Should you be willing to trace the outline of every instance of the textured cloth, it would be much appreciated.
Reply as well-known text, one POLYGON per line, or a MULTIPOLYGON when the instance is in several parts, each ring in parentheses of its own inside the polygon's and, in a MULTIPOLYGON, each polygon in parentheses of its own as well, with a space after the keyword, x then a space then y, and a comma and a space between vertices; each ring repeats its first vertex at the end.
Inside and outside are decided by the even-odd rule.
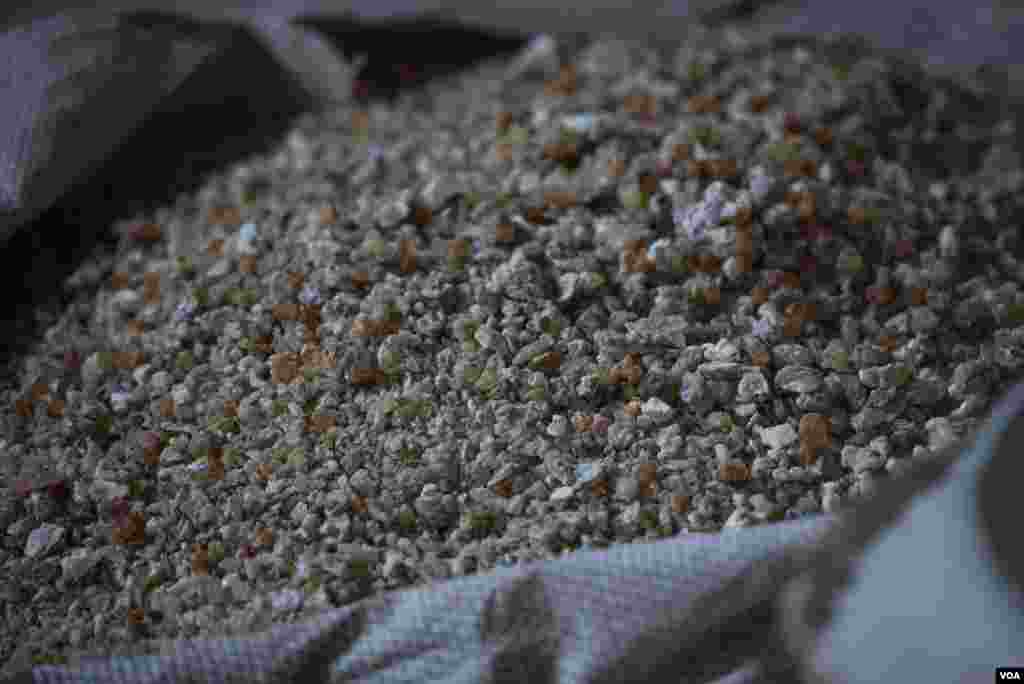
MULTIPOLYGON (((164 655, 88 659, 73 667, 38 666, 13 678, 20 682, 352 681, 367 682, 715 682, 719 684, 766 681, 849 682, 990 682, 996 666, 1024 666, 1024 574, 1016 529, 1016 484, 1022 474, 1021 446, 1023 384, 1006 397, 984 429, 842 514, 590 552, 380 596, 245 640, 186 641, 170 644, 164 655)), ((192 73, 254 36, 314 98, 345 98, 351 70, 314 31, 284 21, 319 8, 315 3, 285 3, 277 8, 189 22, 146 15, 64 14, 28 24, 0 36, 5 67, 0 78, 0 240, 38 215, 107 155, 192 73)), ((929 5, 925 16, 907 4, 887 3, 880 23, 881 3, 861 2, 845 15, 829 14, 843 3, 821 2, 794 9, 791 3, 775 9, 780 24, 792 31, 830 30, 841 15, 846 29, 877 33, 881 47, 917 48, 960 65, 1020 62, 1012 56, 1013 34, 967 4, 929 5), (929 20, 900 22, 900 16, 929 20)), ((505 10, 434 8, 457 18, 523 32, 558 29, 570 14, 512 4, 505 10)), ((631 21, 621 23, 627 36, 645 27, 672 31, 666 17, 688 18, 692 5, 671 2, 646 14, 631 4, 631 21)), ((574 14, 577 30, 609 30, 624 11, 613 2, 574 14)), ((356 13, 369 19, 408 14, 424 6, 369 2, 356 13)))

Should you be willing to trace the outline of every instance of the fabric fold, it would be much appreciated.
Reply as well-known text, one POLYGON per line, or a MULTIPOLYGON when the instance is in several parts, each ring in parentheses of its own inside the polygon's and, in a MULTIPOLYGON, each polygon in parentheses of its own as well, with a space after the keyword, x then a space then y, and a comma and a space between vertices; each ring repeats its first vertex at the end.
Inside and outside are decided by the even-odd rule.
POLYGON ((216 42, 204 36, 170 35, 165 31, 135 25, 121 17, 96 12, 62 14, 0 35, 0 52, 7 60, 6 77, 0 84, 0 95, 5 103, 0 123, 8 140, 0 148, 0 241, 53 205, 73 185, 103 160, 154 111, 160 102, 218 49, 216 42))
POLYGON ((775 640, 768 607, 778 587, 802 568, 787 549, 814 543, 835 521, 832 515, 817 515, 794 521, 574 554, 562 560, 538 562, 392 593, 324 613, 311 621, 277 627, 252 638, 169 643, 163 654, 94 660, 75 667, 35 667, 36 682, 111 682, 130 670, 134 684, 180 681, 196 676, 207 682, 230 682, 242 672, 271 672, 292 682, 299 672, 320 671, 330 663, 332 681, 387 682, 516 682, 523 681, 612 683, 644 680, 659 681, 672 672, 676 682, 708 682, 749 668, 775 640))
POLYGON ((978 512, 982 507, 999 512, 998 520, 1012 520, 1010 492, 991 490, 980 500, 980 473, 999 470, 1019 457, 1020 437, 1024 435, 1024 385, 1018 385, 994 407, 991 418, 974 433, 915 467, 870 499, 857 504, 812 552, 811 570, 789 583, 780 593, 776 607, 783 639, 807 682, 942 681, 970 683, 991 681, 996 666, 1024 666, 1024 596, 1009 578, 978 512))
POLYGON ((354 70, 315 30, 296 26, 274 15, 258 16, 240 23, 199 21, 184 15, 155 11, 116 13, 92 10, 63 13, 0 34, 0 50, 10 65, 0 83, 0 96, 7 105, 0 114, 0 125, 6 138, 0 145, 0 241, 6 240, 20 227, 31 222, 113 154, 190 76, 221 58, 247 39, 256 40, 271 54, 281 77, 296 79, 312 103, 342 101, 350 94, 354 70))

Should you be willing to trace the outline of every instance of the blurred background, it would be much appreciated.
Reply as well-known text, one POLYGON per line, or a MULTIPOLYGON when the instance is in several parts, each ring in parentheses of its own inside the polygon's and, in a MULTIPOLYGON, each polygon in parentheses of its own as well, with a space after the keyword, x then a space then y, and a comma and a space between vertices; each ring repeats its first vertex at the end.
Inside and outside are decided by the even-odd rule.
POLYGON ((1002 93, 1001 109, 1020 113, 1024 81, 1024 3, 971 3, 947 0, 926 3, 889 0, 670 0, 654 1, 602 0, 565 4, 520 0, 491 4, 465 0, 252 0, 223 4, 206 0, 90 2, 86 0, 35 0, 23 6, 4 3, 0 10, 0 32, 61 12, 155 11, 138 19, 172 34, 205 26, 223 26, 229 47, 196 71, 119 147, 111 158, 53 207, 8 241, 0 252, 0 323, 5 329, 5 344, 0 346, 0 378, 7 373, 9 358, 16 358, 65 307, 68 299, 59 286, 98 243, 115 244, 116 238, 107 229, 111 221, 172 202, 176 194, 194 191, 208 172, 269 148, 288 128, 293 118, 311 106, 300 85, 286 74, 263 45, 240 27, 256 19, 297 17, 323 35, 345 58, 366 55, 353 94, 361 99, 386 98, 482 60, 518 51, 535 34, 613 33, 630 39, 676 41, 698 20, 712 26, 739 21, 766 35, 839 33, 861 37, 882 50, 920 60, 952 74, 981 74, 994 92, 1002 93))

